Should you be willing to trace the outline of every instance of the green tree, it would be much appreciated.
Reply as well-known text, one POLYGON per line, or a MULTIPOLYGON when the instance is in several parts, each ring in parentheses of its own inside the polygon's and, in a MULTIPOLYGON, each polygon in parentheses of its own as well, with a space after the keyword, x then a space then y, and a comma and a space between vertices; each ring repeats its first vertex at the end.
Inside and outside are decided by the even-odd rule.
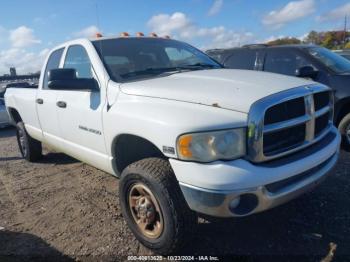
POLYGON ((267 42, 268 45, 279 45, 296 44, 300 44, 301 42, 302 41, 294 37, 284 37, 286 38, 281 38, 267 42))
POLYGON ((332 49, 336 46, 337 43, 336 38, 334 32, 333 32, 329 31, 331 32, 326 32, 323 39, 321 43, 322 46, 327 48, 332 49))
POLYGON ((319 45, 321 42, 321 34, 315 31, 310 31, 306 38, 305 38, 304 42, 308 43, 313 44, 319 45))

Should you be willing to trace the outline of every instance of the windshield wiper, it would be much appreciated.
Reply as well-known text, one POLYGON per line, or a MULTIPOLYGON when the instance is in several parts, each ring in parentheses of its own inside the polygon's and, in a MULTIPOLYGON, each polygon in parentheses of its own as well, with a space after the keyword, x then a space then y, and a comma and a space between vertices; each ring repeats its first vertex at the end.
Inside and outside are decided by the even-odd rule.
POLYGON ((187 69, 196 70, 206 68, 204 69, 211 68, 220 68, 219 66, 211 64, 201 63, 195 63, 197 64, 183 65, 179 66, 179 68, 183 69, 187 69))
POLYGON ((123 74, 119 75, 123 78, 126 78, 135 76, 146 75, 157 75, 162 74, 166 72, 180 71, 181 69, 177 67, 166 67, 164 68, 148 68, 144 70, 128 72, 128 73, 123 74))
POLYGON ((210 64, 201 63, 197 63, 195 64, 183 65, 174 67, 154 68, 148 68, 143 70, 130 72, 123 74, 119 75, 123 78, 127 78, 140 76, 147 75, 160 75, 164 73, 179 73, 184 71, 193 70, 199 70, 205 68, 219 68, 218 66, 210 64))

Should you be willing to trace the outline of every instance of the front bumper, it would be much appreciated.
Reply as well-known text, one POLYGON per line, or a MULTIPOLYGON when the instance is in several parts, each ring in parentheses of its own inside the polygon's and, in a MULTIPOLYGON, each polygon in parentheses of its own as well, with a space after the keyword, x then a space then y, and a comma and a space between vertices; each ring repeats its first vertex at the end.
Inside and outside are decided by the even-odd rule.
POLYGON ((266 210, 284 203, 308 191, 327 177, 337 162, 339 154, 340 136, 335 127, 331 132, 333 136, 322 144, 315 145, 314 147, 302 152, 275 162, 264 165, 256 165, 244 160, 238 160, 227 162, 220 162, 208 164, 203 164, 186 162, 175 160, 169 160, 179 181, 181 189, 189 207, 193 210, 197 212, 217 217, 226 217, 245 216, 266 210), (201 177, 201 181, 197 180, 201 177))

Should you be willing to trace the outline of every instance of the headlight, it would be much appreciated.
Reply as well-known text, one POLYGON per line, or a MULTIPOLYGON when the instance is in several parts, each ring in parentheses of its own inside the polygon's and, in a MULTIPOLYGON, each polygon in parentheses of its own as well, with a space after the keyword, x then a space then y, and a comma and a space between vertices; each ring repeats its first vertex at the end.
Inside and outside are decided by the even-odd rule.
POLYGON ((229 160, 238 158, 244 156, 246 153, 246 128, 239 128, 237 129, 228 130, 209 132, 198 133, 190 134, 186 134, 179 137, 177 143, 177 148, 178 154, 180 159, 185 160, 190 160, 202 162, 209 162, 217 160, 229 160))

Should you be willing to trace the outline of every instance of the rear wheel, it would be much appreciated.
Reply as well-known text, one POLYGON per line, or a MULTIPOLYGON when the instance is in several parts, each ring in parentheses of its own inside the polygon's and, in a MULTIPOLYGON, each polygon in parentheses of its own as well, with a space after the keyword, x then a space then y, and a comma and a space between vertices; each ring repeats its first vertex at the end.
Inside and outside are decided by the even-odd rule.
POLYGON ((338 128, 342 136, 342 141, 343 149, 350 151, 350 113, 348 113, 341 121, 338 128))
POLYGON ((38 141, 29 136, 29 135, 26 130, 23 122, 19 122, 16 124, 17 132, 17 140, 20 151, 23 158, 30 162, 34 162, 38 160, 42 157, 42 147, 41 142, 38 141))
POLYGON ((176 179, 168 161, 156 158, 148 158, 129 165, 123 172, 119 185, 120 202, 123 215, 129 227, 136 237, 143 245, 157 253, 164 255, 177 253, 190 238, 197 222, 197 217, 195 213, 189 209, 184 199, 176 179))

